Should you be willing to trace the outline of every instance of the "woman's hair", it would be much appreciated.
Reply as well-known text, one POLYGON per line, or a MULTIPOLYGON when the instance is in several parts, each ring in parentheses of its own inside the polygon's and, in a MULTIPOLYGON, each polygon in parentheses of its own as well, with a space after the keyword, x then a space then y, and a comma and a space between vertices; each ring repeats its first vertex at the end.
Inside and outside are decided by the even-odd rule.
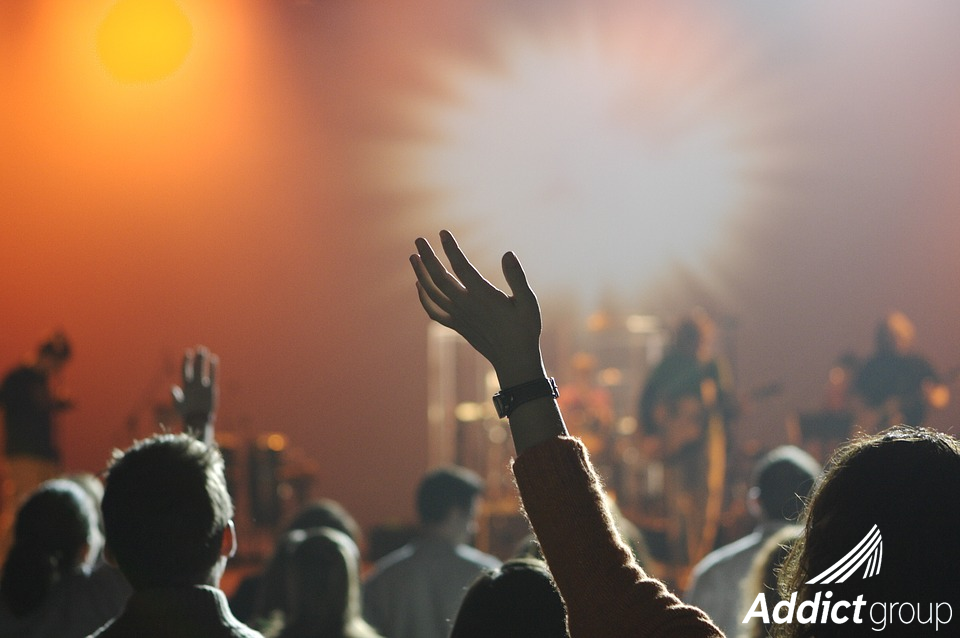
POLYGON ((450 638, 486 638, 493 636, 500 638, 568 638, 565 605, 544 562, 528 558, 507 560, 499 569, 483 573, 469 588, 457 615, 450 638))
POLYGON ((18 511, 14 527, 14 538, 0 577, 0 597, 14 616, 25 616, 41 606, 51 589, 61 576, 75 570, 83 561, 82 550, 90 545, 98 532, 99 517, 90 498, 81 487, 69 480, 52 480, 42 484, 27 498, 18 511))
POLYGON ((278 539, 273 553, 263 571, 253 603, 252 617, 266 619, 283 606, 285 598, 285 583, 288 559, 283 553, 289 551, 293 538, 303 538, 294 533, 321 527, 340 531, 347 535, 353 543, 352 548, 356 549, 358 564, 360 559, 359 548, 362 538, 360 526, 344 507, 332 499, 321 499, 304 506, 286 527, 284 532, 278 539))
POLYGON ((300 510, 286 528, 286 532, 322 527, 338 530, 348 535, 359 547, 361 543, 361 529, 359 525, 346 509, 338 502, 328 498, 323 498, 308 504, 300 510))
MULTIPOLYGON (((768 611, 780 601, 777 583, 783 561, 803 529, 797 525, 787 525, 774 533, 764 542, 755 556, 748 572, 740 584, 742 600, 741 610, 752 609, 758 594, 764 594, 768 611)), ((727 638, 766 638, 769 634, 770 626, 757 617, 752 617, 748 623, 742 624, 739 634, 727 638)))
MULTIPOLYGON (((811 496, 803 532, 786 559, 779 582, 781 596, 786 599, 796 590, 798 603, 813 599, 818 591, 833 591, 833 600, 856 600, 860 594, 867 603, 949 602, 955 610, 960 602, 960 588, 956 587, 957 567, 960 563, 960 543, 955 542, 960 525, 960 442, 945 433, 899 425, 875 435, 858 438, 839 450, 811 496), (882 558, 879 573, 865 578, 859 571, 845 582, 814 586, 807 582, 834 565, 863 540, 875 525, 882 539, 882 558)), ((875 634, 869 621, 858 624, 807 624, 775 625, 775 635, 794 637, 875 634)))
POLYGON ((283 564, 283 588, 285 599, 282 605, 283 627, 278 636, 285 638, 377 638, 378 634, 362 619, 358 562, 359 553, 353 541, 344 533, 330 528, 322 527, 308 530, 296 530, 288 534, 279 553, 283 564))

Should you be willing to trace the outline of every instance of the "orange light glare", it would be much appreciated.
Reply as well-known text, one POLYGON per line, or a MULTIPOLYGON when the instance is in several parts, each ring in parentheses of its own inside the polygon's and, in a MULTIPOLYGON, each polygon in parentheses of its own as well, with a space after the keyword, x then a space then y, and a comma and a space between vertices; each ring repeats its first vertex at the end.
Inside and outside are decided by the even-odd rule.
POLYGON ((190 22, 178 4, 173 0, 119 0, 109 12, 100 26, 97 36, 97 49, 99 56, 109 73, 122 83, 145 83, 158 81, 170 76, 181 67, 192 47, 193 30, 190 22))

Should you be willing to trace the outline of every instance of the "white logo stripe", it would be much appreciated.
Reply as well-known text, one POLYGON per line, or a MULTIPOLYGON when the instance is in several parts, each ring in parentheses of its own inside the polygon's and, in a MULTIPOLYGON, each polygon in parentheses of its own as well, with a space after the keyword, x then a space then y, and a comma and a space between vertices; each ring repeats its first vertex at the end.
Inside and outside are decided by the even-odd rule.
POLYGON ((843 571, 852 563, 857 561, 859 557, 863 554, 864 548, 868 545, 877 529, 875 524, 864 538, 849 552, 843 557, 820 574, 808 582, 808 584, 816 584, 827 579, 826 582, 832 582, 836 577, 837 572, 843 571))
POLYGON ((882 538, 878 528, 875 524, 861 541, 849 552, 834 564, 807 582, 809 584, 844 582, 866 561, 870 561, 865 569, 864 578, 878 574, 882 557, 882 538))
POLYGON ((881 541, 879 533, 876 538, 872 539, 869 545, 861 551, 861 556, 854 562, 848 565, 842 575, 836 576, 832 579, 828 579, 824 581, 825 583, 834 582, 844 582, 852 575, 866 562, 873 556, 877 547, 881 541))

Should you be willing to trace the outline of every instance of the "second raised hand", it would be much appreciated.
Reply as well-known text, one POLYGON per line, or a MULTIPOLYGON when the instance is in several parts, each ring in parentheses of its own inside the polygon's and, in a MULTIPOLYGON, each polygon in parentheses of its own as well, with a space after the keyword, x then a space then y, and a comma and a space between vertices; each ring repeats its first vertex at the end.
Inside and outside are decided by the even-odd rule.
POLYGON ((453 274, 446 269, 427 240, 421 237, 416 240, 417 253, 410 257, 417 279, 418 294, 422 305, 430 318, 458 332, 495 367, 502 388, 544 377, 539 340, 542 326, 540 310, 536 296, 528 284, 521 263, 511 251, 502 257, 502 269, 513 296, 507 295, 484 278, 469 261, 450 232, 440 231, 441 244, 450 264, 453 274))

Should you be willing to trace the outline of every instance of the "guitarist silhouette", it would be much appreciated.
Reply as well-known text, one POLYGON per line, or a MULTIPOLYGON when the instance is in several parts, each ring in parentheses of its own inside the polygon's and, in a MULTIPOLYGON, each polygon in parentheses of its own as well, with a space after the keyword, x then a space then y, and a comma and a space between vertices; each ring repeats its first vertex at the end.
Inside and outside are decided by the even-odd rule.
POLYGON ((727 430, 738 409, 732 386, 731 376, 724 362, 713 355, 713 342, 716 329, 711 319, 699 309, 682 321, 677 328, 673 344, 650 375, 641 396, 639 414, 642 430, 648 441, 646 447, 663 463, 665 475, 664 490, 668 520, 667 535, 673 564, 689 566, 697 562, 713 548, 722 505, 726 466, 727 430))
POLYGON ((949 389, 942 381, 931 364, 925 358, 912 352, 915 330, 913 323, 903 313, 895 311, 888 314, 878 326, 876 336, 876 352, 860 368, 853 385, 855 424, 866 433, 875 433, 890 426, 900 424, 919 426, 924 424, 929 408, 944 408, 949 401, 949 389))

